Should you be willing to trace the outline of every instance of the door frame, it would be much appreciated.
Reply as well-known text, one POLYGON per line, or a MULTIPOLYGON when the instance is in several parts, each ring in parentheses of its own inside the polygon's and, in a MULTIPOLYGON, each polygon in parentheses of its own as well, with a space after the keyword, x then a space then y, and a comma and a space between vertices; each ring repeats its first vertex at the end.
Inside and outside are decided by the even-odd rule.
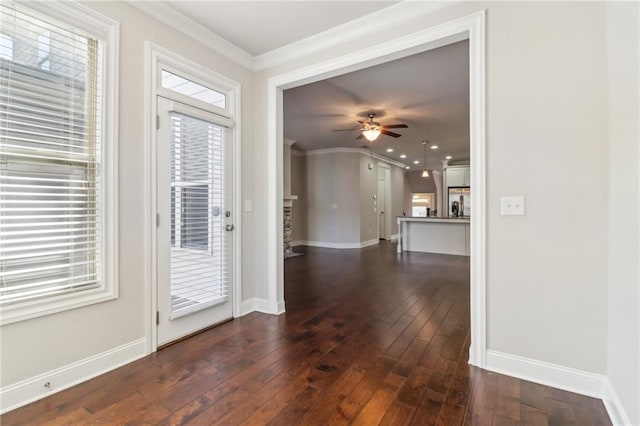
POLYGON ((321 62, 270 77, 267 84, 267 294, 269 311, 276 315, 285 312, 284 291, 284 262, 282 250, 283 236, 283 166, 282 162, 283 118, 283 90, 314 82, 429 50, 463 40, 469 40, 470 92, 470 156, 473 167, 470 185, 475 189, 472 204, 474 216, 471 226, 471 263, 470 290, 471 344, 469 352, 469 363, 482 368, 486 366, 486 167, 485 67, 485 30, 486 10, 480 11, 426 29, 321 62))
POLYGON ((233 177, 232 195, 233 199, 233 221, 235 228, 233 232, 232 271, 233 277, 231 289, 232 314, 234 318, 240 315, 240 308, 242 283, 240 258, 242 250, 241 243, 242 221, 241 198, 241 154, 242 150, 241 127, 241 85, 237 82, 183 57, 149 42, 145 41, 145 79, 144 112, 145 116, 144 137, 144 210, 145 248, 144 252, 145 288, 145 328, 146 354, 154 352, 158 349, 156 316, 157 308, 157 251, 156 230, 157 212, 156 201, 157 181, 156 158, 157 128, 157 97, 164 93, 158 89, 158 71, 162 65, 205 85, 224 90, 228 96, 229 110, 235 123, 231 131, 232 135, 233 153, 232 157, 233 177))
MULTIPOLYGON (((392 240, 393 234, 392 230, 393 226, 390 213, 392 212, 392 200, 391 169, 389 165, 379 161, 377 165, 378 167, 377 182, 380 182, 379 177, 379 170, 384 169, 384 210, 385 214, 383 218, 385 235, 379 236, 388 241, 392 240)), ((380 220, 380 214, 378 214, 378 220, 380 220)), ((378 202, 378 208, 380 207, 378 202)))

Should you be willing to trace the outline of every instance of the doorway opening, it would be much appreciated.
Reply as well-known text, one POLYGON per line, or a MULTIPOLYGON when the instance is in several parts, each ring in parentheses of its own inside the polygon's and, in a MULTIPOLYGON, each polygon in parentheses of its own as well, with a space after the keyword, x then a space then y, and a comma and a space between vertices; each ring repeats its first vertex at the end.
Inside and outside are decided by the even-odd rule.
POLYGON ((281 313, 285 311, 284 296, 284 280, 282 238, 283 173, 282 169, 283 109, 283 90, 322 80, 327 78, 376 65, 464 40, 469 40, 469 81, 470 85, 469 106, 470 159, 474 166, 471 173, 471 187, 475 188, 471 208, 474 213, 470 242, 471 262, 471 346, 469 352, 469 363, 484 368, 486 347, 485 325, 486 321, 485 304, 485 231, 486 227, 485 208, 485 147, 484 130, 485 126, 484 71, 485 46, 484 37, 484 12, 480 12, 427 29, 320 64, 272 77, 268 83, 268 241, 268 290, 269 308, 272 313, 281 313))

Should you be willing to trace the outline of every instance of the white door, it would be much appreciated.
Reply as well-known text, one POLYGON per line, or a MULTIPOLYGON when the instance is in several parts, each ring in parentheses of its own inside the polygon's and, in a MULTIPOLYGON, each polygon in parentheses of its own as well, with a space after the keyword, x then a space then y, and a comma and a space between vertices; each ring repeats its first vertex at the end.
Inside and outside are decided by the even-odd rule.
POLYGON ((385 239, 386 232, 385 223, 386 223, 385 216, 386 197, 385 196, 386 191, 385 190, 386 186, 384 180, 379 180, 378 183, 378 213, 379 239, 385 239))
POLYGON ((188 335, 232 317, 232 247, 233 215, 231 211, 232 175, 230 168, 232 153, 232 138, 225 119, 209 112, 158 97, 159 128, 157 138, 157 209, 158 215, 157 238, 158 318, 157 337, 159 346, 188 335))

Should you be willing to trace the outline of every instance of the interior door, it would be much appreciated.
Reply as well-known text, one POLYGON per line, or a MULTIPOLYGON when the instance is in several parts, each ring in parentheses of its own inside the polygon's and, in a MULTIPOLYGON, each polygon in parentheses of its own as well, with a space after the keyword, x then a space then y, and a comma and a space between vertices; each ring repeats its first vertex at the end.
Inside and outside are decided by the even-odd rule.
POLYGON ((379 239, 385 239, 386 232, 385 223, 386 223, 385 216, 386 199, 385 194, 385 180, 378 180, 378 195, 377 199, 378 205, 378 223, 379 231, 378 229, 379 239))
POLYGON ((232 317, 232 246, 233 216, 231 211, 232 175, 230 168, 232 152, 231 134, 224 118, 203 110, 158 97, 159 122, 157 140, 157 250, 158 320, 157 335, 158 345, 165 344, 232 317))

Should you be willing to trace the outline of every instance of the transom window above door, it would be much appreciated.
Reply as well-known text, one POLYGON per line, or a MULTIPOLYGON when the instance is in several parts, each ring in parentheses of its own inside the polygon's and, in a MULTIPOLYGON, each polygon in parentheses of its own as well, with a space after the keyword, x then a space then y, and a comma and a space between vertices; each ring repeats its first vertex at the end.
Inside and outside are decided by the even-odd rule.
POLYGON ((161 83, 162 87, 186 96, 206 103, 226 110, 227 104, 227 95, 219 91, 210 88, 180 76, 164 69, 161 70, 161 83))

